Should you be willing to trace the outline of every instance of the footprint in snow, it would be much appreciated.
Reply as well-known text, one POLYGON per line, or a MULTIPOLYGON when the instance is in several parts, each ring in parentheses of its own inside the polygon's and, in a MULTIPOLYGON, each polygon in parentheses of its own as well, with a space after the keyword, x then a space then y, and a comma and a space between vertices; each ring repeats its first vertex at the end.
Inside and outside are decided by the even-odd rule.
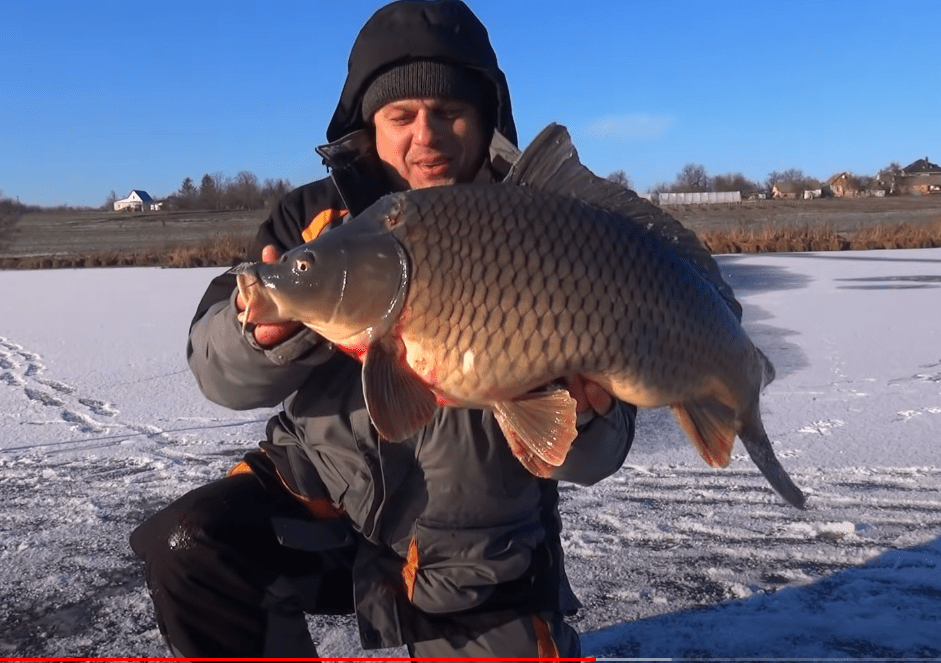
POLYGON ((79 398, 78 402, 85 406, 95 414, 99 416, 113 417, 120 413, 113 405, 106 402, 90 398, 79 398))
POLYGON ((69 385, 54 380, 38 379, 35 381, 37 382, 51 388, 60 393, 69 395, 75 393, 76 389, 69 385))
POLYGON ((68 423, 76 424, 79 432, 86 433, 101 433, 107 431, 107 428, 86 415, 65 409, 61 414, 61 418, 68 423))
POLYGON ((25 395, 31 400, 35 401, 45 406, 57 407, 65 405, 65 403, 49 393, 26 387, 24 390, 25 395))

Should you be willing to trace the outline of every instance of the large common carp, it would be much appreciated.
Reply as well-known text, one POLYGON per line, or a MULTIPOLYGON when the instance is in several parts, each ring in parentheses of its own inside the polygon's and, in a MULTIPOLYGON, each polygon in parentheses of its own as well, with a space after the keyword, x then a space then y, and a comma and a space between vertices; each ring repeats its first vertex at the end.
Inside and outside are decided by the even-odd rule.
POLYGON ((246 304, 244 323, 297 320, 363 360, 363 384, 368 411, 379 434, 396 442, 418 431, 441 405, 492 409, 517 458, 534 474, 545 477, 564 460, 575 434, 575 401, 562 387, 543 388, 562 378, 579 375, 596 382, 618 398, 648 409, 669 405, 704 459, 712 466, 727 466, 736 434, 771 485, 790 503, 801 508, 805 500, 775 456, 759 415, 759 391, 775 376, 771 365, 739 325, 741 310, 713 259, 690 230, 631 191, 593 175, 579 160, 565 127, 550 124, 522 154, 502 184, 465 184, 388 194, 357 217, 286 254, 275 264, 246 264, 236 268, 238 286, 246 304))

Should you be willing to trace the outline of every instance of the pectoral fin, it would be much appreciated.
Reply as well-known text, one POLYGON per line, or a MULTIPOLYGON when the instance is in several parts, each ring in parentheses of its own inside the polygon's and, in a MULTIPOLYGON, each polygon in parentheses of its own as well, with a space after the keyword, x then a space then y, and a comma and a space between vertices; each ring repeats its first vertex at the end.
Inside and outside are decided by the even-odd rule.
POLYGON ((383 338, 372 345, 366 353, 363 365, 363 385, 366 404, 369 415, 380 435, 393 442, 401 441, 415 434, 432 419, 437 406, 434 394, 404 360, 404 353, 398 338, 383 338))
MULTIPOLYGON (((549 478, 556 467, 547 463, 541 459, 524 446, 514 431, 509 431, 501 424, 509 446, 514 456, 518 459, 525 469, 535 476, 542 478, 549 478)), ((497 419, 501 420, 498 414, 497 419)))
POLYGON ((562 464, 577 434, 575 426, 576 418, 576 402, 565 389, 554 389, 550 391, 530 393, 512 401, 505 401, 494 404, 493 409, 498 422, 514 453, 528 470, 536 476, 546 477, 555 468, 562 464))
POLYGON ((672 411, 702 457, 711 467, 725 467, 729 463, 732 449, 737 432, 736 428, 735 413, 731 408, 712 397, 707 397, 698 400, 682 403, 671 404, 672 411))

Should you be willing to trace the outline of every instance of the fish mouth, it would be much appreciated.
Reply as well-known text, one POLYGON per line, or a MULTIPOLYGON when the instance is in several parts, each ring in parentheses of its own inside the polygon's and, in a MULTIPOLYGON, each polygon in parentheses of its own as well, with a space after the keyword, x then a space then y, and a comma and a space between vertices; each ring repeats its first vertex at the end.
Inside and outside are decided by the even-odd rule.
POLYGON ((247 324, 253 322, 253 316, 255 309, 254 303, 256 299, 255 294, 259 286, 260 282, 256 273, 246 271, 236 272, 236 278, 238 293, 242 300, 245 306, 244 310, 238 313, 238 319, 242 326, 243 332, 247 324))
POLYGON ((265 291, 264 283, 257 269, 257 265, 253 263, 243 263, 230 269, 228 273, 235 274, 238 291, 246 308, 237 315, 244 331, 246 325, 265 321, 270 316, 277 313, 277 307, 265 291))

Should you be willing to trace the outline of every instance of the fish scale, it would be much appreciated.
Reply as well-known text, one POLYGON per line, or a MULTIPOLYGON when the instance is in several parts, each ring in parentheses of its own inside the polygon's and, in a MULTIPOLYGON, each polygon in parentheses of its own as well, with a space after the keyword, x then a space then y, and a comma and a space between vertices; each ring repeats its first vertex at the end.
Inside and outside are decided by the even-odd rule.
MULTIPOLYGON (((666 278, 655 238, 642 239, 643 229, 627 224, 615 216, 572 199, 535 193, 522 187, 482 188, 471 185, 410 192, 388 202, 400 208, 393 234, 413 257, 411 281, 404 311, 403 339, 437 368, 434 385, 460 402, 474 402, 481 391, 493 398, 530 389, 577 370, 587 374, 628 371, 641 377, 656 389, 677 376, 692 382, 696 377, 687 368, 717 356, 717 347, 707 347, 701 326, 717 319, 711 299, 694 296, 695 289, 675 287, 681 280, 666 278), (523 340, 514 347, 508 332, 518 332, 523 340), (534 238, 532 219, 538 219, 542 234, 534 238), (441 216, 440 209, 460 209, 462 214, 441 216), (474 358, 471 371, 465 358, 470 351, 474 358), (439 304, 446 298, 454 308, 447 310, 439 304), (486 248, 481 246, 481 235, 487 238, 486 248)), ((727 310, 724 325, 706 326, 717 336, 727 338, 739 327, 727 310)), ((739 344, 745 344, 744 334, 738 334, 739 344)), ((719 361, 736 361, 720 354, 719 361)))
POLYGON ((714 467, 728 464, 736 435, 773 487, 792 504, 803 507, 804 497, 776 458, 760 418, 759 392, 774 376, 773 366, 750 341, 740 324, 741 308, 711 257, 689 230, 636 194, 593 175, 579 163, 565 128, 550 124, 520 156, 504 183, 453 185, 387 195, 351 221, 284 255, 278 263, 246 265, 236 269, 249 323, 298 320, 356 356, 363 356, 364 395, 370 416, 379 434, 395 442, 417 433, 441 405, 492 409, 515 455, 534 474, 547 477, 562 463, 575 436, 575 403, 566 390, 550 386, 575 375, 596 382, 619 399, 644 407, 670 407, 704 459, 714 467))

